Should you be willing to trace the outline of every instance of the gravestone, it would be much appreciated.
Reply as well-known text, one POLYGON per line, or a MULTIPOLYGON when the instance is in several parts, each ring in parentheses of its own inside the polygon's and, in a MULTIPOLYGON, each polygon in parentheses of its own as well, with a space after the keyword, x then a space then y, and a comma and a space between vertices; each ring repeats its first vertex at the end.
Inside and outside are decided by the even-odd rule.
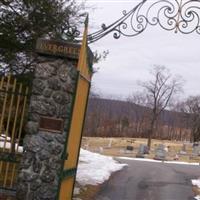
POLYGON ((186 144, 183 144, 183 145, 180 151, 180 155, 186 155, 187 154, 186 149, 186 144))
POLYGON ((99 147, 99 152, 102 153, 103 153, 104 149, 103 147, 99 147))
POLYGON ((165 160, 166 156, 165 145, 161 144, 159 144, 155 151, 155 155, 154 159, 159 160, 165 160))
POLYGON ((144 155, 149 153, 148 146, 143 144, 140 144, 138 151, 136 155, 136 157, 140 158, 144 158, 144 155))
POLYGON ((133 148, 134 150, 133 146, 128 146, 130 145, 126 146, 125 151, 126 154, 132 154, 133 152, 133 148))
POLYGON ((193 146, 193 151, 192 152, 193 156, 200 156, 200 144, 198 143, 194 143, 193 146))
POLYGON ((124 154, 125 152, 126 151, 122 148, 120 148, 119 151, 120 154, 124 154))
POLYGON ((126 150, 133 151, 134 149, 134 147, 132 146, 126 146, 126 150))
POLYGON ((108 148, 111 148, 112 146, 113 139, 111 138, 109 139, 108 148))
POLYGON ((186 144, 183 144, 182 149, 182 151, 186 152, 186 144))

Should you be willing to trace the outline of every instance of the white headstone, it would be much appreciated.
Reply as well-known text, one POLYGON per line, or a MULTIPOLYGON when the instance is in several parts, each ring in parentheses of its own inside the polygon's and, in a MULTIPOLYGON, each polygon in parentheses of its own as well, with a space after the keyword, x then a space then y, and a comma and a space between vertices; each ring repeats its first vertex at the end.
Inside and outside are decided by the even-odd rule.
POLYGON ((104 150, 103 147, 99 147, 99 152, 102 153, 103 153, 104 150))
POLYGON ((112 146, 112 140, 113 142, 112 138, 109 139, 108 148, 111 148, 112 146))

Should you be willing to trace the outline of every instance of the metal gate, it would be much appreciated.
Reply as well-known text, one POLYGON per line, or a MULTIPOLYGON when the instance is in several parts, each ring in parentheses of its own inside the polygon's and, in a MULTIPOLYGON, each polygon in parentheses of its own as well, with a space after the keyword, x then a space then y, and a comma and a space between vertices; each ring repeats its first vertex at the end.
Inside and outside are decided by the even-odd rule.
POLYGON ((87 105, 90 88, 92 73, 91 65, 89 67, 88 58, 87 33, 88 31, 88 16, 85 22, 85 29, 79 56, 78 67, 77 65, 78 75, 78 79, 76 89, 76 93, 74 101, 73 109, 71 117, 71 121, 68 139, 66 146, 66 160, 64 160, 63 173, 62 171, 60 190, 58 199, 61 200, 67 199, 66 200, 72 199, 76 175, 78 161, 80 150, 81 141, 84 123, 87 105))
POLYGON ((25 84, 18 82, 16 78, 15 78, 10 75, 0 77, 0 199, 12 199, 12 196, 15 196, 16 184, 16 180, 18 168, 18 164, 21 156, 23 152, 22 141, 23 136, 24 138, 23 127, 25 119, 25 113, 27 104, 28 88, 25 84))

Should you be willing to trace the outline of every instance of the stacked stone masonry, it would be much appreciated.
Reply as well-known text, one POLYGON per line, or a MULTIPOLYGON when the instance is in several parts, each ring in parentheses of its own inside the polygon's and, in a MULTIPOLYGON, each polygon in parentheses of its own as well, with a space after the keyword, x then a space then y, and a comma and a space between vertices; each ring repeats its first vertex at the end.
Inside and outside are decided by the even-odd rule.
POLYGON ((61 174, 65 143, 69 129, 69 123, 72 106, 73 98, 74 97, 76 88, 77 72, 74 62, 67 59, 61 59, 53 57, 49 57, 39 56, 36 64, 31 96, 28 117, 28 121, 26 127, 27 134, 24 140, 24 154, 20 166, 20 172, 18 177, 17 194, 17 199, 24 200, 55 200, 59 184, 59 178, 61 174), (63 133, 53 133, 41 131, 39 129, 40 116, 46 116, 56 118, 63 119, 64 123, 63 133))

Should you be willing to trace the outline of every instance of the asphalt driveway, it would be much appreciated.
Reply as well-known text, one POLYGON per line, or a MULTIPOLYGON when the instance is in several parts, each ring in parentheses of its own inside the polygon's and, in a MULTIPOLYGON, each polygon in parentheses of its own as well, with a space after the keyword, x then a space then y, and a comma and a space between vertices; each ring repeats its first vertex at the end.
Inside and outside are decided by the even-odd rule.
POLYGON ((112 176, 108 182, 104 184, 101 190, 96 197, 95 200, 194 200, 194 195, 192 191, 191 179, 195 179, 200 177, 200 166, 160 163, 140 161, 130 160, 120 160, 120 162, 129 164, 123 169, 112 176))

